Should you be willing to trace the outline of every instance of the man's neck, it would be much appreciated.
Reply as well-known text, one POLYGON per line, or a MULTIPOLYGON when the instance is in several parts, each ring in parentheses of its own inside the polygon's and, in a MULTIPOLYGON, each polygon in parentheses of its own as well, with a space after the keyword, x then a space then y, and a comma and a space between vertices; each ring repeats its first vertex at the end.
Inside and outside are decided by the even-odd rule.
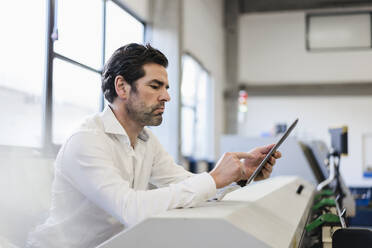
POLYGON ((125 130, 130 140, 131 146, 134 148, 136 144, 137 138, 139 134, 143 129, 144 127, 140 125, 136 122, 129 118, 129 117, 123 105, 119 106, 114 104, 110 104, 110 107, 114 114, 116 118, 125 130))

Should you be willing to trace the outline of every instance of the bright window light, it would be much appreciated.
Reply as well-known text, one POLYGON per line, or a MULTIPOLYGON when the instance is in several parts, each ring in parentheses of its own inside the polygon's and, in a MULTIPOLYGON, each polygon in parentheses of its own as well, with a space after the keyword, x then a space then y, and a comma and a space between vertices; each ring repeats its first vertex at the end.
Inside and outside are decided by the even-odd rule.
POLYGON ((67 62, 58 59, 54 59, 53 98, 53 142, 59 144, 63 142, 79 124, 85 116, 98 112, 100 100, 100 75, 67 62))
POLYGON ((183 55, 183 66, 181 92, 182 100, 181 119, 182 151, 182 155, 186 157, 191 157, 200 160, 208 160, 214 156, 210 152, 212 144, 211 142, 213 135, 213 117, 212 104, 213 94, 211 78, 204 68, 194 59, 188 55, 183 55))
POLYGON ((107 12, 106 27, 106 53, 105 58, 106 60, 111 56, 114 51, 120 47, 129 43, 143 43, 144 39, 144 25, 135 18, 128 13, 117 5, 111 1, 107 1, 107 5, 106 8, 107 12))
POLYGON ((58 1, 57 15, 58 39, 54 44, 54 48, 56 52, 83 64, 90 66, 96 69, 100 69, 102 61, 102 55, 100 51, 102 50, 102 0, 65 0, 61 1, 58 1))
POLYGON ((45 22, 46 18, 45 1, 36 1, 20 0, 18 1, 6 1, 1 4, 0 13, 0 29, 2 34, 0 44, 0 110, 2 117, 0 124, 1 136, 0 134, 0 145, 41 147, 42 125, 42 98, 45 57, 45 34, 46 26, 45 22))

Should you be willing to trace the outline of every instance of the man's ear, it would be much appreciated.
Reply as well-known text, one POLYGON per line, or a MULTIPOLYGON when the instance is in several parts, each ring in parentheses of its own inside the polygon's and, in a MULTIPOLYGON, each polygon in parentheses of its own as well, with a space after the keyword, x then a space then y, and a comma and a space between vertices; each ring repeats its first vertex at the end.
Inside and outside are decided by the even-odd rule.
POLYGON ((119 98, 124 100, 128 98, 130 91, 131 87, 126 81, 123 77, 123 76, 120 75, 115 77, 114 86, 115 84, 115 90, 119 98))

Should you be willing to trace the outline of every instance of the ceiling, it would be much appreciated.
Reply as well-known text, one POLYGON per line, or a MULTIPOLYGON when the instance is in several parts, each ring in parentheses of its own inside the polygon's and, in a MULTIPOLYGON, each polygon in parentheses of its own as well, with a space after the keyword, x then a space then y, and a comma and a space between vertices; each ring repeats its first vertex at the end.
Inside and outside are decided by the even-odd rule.
POLYGON ((372 0, 239 0, 239 8, 241 13, 258 12, 275 11, 298 10, 316 9, 325 8, 334 8, 351 7, 355 7, 372 6, 372 0))

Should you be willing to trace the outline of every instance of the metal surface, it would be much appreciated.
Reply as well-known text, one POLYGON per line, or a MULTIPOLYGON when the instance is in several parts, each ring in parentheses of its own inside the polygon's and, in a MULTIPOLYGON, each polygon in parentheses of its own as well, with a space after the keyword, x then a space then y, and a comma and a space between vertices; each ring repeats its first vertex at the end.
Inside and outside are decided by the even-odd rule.
POLYGON ((346 208, 345 210, 344 208, 342 212, 338 203, 338 199, 339 197, 338 195, 335 201, 336 209, 337 209, 337 213, 339 217, 341 224, 342 228, 346 228, 346 226, 345 222, 344 217, 343 217, 346 212, 346 208))
MULTIPOLYGON (((104 0, 102 2, 102 16, 103 14, 102 23, 102 41, 101 60, 101 73, 102 73, 106 59, 105 57, 106 47, 106 7, 106 1, 104 0)), ((104 101, 104 96, 102 91, 100 91, 100 111, 104 111, 103 110, 105 106, 104 101)))
POLYGON ((101 74, 101 71, 86 65, 81 63, 77 61, 62 55, 58 53, 54 52, 54 58, 57 58, 70 63, 83 68, 87 70, 101 74))
POLYGON ((302 1, 294 0, 283 0, 279 1, 275 0, 240 0, 240 13, 259 12, 277 11, 298 10, 316 9, 327 8, 332 8, 353 7, 366 6, 371 5, 371 0, 300 0, 302 1))
POLYGON ((52 97, 53 91, 53 85, 52 81, 53 77, 53 56, 54 42, 52 38, 53 32, 55 28, 54 22, 55 18, 55 0, 46 0, 47 6, 47 21, 46 44, 45 67, 43 98, 43 112, 42 139, 42 143, 45 153, 50 153, 52 146, 52 109, 53 101, 52 97))
POLYGON ((341 83, 319 84, 312 83, 306 84, 276 84, 260 85, 254 82, 244 82, 240 87, 248 92, 249 96, 346 96, 361 96, 372 95, 372 82, 348 83, 341 83))
POLYGON ((317 186, 317 190, 320 191, 325 187, 331 183, 335 178, 336 174, 336 170, 335 166, 336 166, 335 158, 334 156, 330 156, 329 163, 329 167, 330 171, 329 176, 326 180, 322 182, 317 186))

